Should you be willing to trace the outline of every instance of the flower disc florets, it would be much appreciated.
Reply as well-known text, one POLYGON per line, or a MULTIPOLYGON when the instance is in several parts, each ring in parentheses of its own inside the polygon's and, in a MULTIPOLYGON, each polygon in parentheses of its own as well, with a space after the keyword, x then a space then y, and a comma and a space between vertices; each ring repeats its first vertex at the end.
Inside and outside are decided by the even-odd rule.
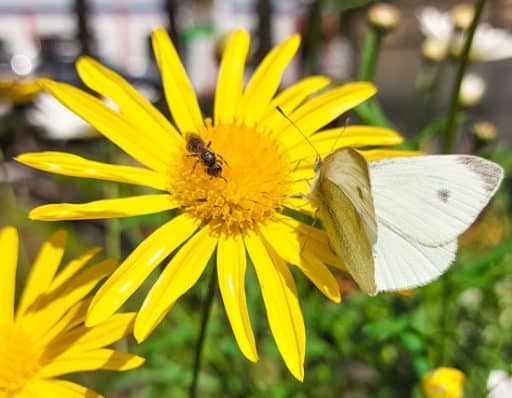
POLYGON ((203 162, 200 157, 184 148, 182 157, 171 168, 171 183, 170 190, 183 209, 204 222, 208 222, 214 231, 232 234, 250 228, 271 219, 276 210, 280 209, 284 200, 290 191, 289 164, 286 154, 280 147, 279 142, 268 132, 238 124, 220 125, 214 126, 207 120, 205 131, 199 132, 205 146, 215 154, 218 162, 222 167, 222 172, 218 177, 208 174, 207 166, 203 162))

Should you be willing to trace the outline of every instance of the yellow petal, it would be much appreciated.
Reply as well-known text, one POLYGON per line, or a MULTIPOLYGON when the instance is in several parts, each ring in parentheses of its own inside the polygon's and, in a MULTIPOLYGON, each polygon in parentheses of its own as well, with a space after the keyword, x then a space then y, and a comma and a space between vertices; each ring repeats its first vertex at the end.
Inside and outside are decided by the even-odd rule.
POLYGON ((198 227, 198 222, 184 213, 165 224, 155 231, 141 243, 126 259, 102 286, 97 292, 89 309, 86 322, 88 326, 95 325, 105 320, 115 312, 133 293, 144 281, 147 277, 169 254, 186 240, 198 227))
POLYGON ((66 283, 81 269, 97 254, 102 251, 102 247, 95 247, 88 250, 79 256, 69 261, 57 275, 53 280, 50 286, 50 290, 54 291, 58 288, 66 283))
POLYGON ((240 234, 228 237, 220 237, 217 250, 217 269, 219 285, 220 290, 226 311, 229 320, 236 340, 243 354, 251 361, 256 362, 258 359, 255 342, 248 311, 245 288, 246 254, 243 240, 240 234))
POLYGON ((213 236, 209 227, 207 226, 198 232, 188 241, 179 250, 174 257, 167 265, 155 284, 153 286, 146 297, 136 319, 134 329, 134 336, 138 342, 145 340, 165 316, 177 299, 185 293, 196 283, 206 266, 214 250, 217 243, 217 237, 213 236))
POLYGON ((368 161, 372 161, 379 160, 387 158, 399 157, 416 156, 420 156, 424 155, 422 152, 418 151, 399 150, 389 149, 374 149, 372 150, 359 150, 362 156, 368 161))
POLYGON ((301 106, 290 115, 290 119, 295 123, 294 127, 287 119, 282 122, 282 131, 278 134, 282 134, 289 138, 291 142, 297 142, 299 137, 297 135, 297 127, 304 135, 310 135, 340 116, 347 111, 358 105, 376 93, 376 89, 371 83, 363 82, 349 83, 326 92, 312 99, 301 106))
POLYGON ((322 263, 331 265, 343 270, 346 270, 345 266, 341 259, 336 255, 330 247, 327 235, 324 231, 312 226, 303 223, 291 217, 279 214, 277 216, 277 220, 281 225, 282 227, 300 235, 300 243, 304 254, 306 255, 310 254, 319 259, 322 263))
POLYGON ((335 302, 341 302, 341 297, 337 280, 327 267, 316 256, 312 255, 311 250, 306 250, 307 243, 308 239, 303 236, 299 231, 290 229, 285 223, 275 222, 262 228, 262 232, 268 245, 272 246, 275 252, 288 263, 295 265, 309 278, 326 297, 335 302))
POLYGON ((39 300, 36 300, 33 306, 38 310, 33 316, 33 322, 37 324, 46 325, 47 328, 51 328, 65 313, 88 294, 100 281, 111 273, 117 266, 117 260, 108 259, 95 265, 88 267, 74 277, 65 285, 55 290, 51 291, 39 300))
POLYGON ((309 137, 309 141, 314 145, 317 151, 314 151, 310 144, 303 137, 299 137, 299 141, 291 147, 289 147, 290 153, 290 159, 292 162, 305 157, 304 152, 308 152, 308 157, 315 156, 318 151, 322 159, 338 148, 371 146, 384 145, 395 145, 403 142, 403 138, 396 132, 392 130, 380 127, 368 126, 347 126, 321 131, 309 137))
POLYGON ((228 124, 233 122, 237 105, 242 94, 244 67, 250 43, 250 36, 245 30, 236 30, 230 37, 225 49, 219 69, 217 86, 215 96, 214 110, 215 122, 216 125, 221 123, 228 124))
POLYGON ((102 95, 111 99, 116 103, 124 117, 134 126, 142 132, 145 138, 150 141, 162 152, 162 156, 169 158, 173 156, 176 152, 177 146, 182 142, 181 137, 169 121, 131 85, 123 78, 118 74, 91 58, 86 56, 81 56, 77 62, 77 70, 79 75, 82 80, 88 87, 102 95))
POLYGON ((257 235, 251 231, 244 238, 247 250, 254 265, 265 305, 269 325, 279 350, 290 372, 302 382, 304 375, 305 337, 305 329, 294 280, 287 266, 273 251, 268 249, 257 235))
POLYGON ((99 99, 79 89, 67 84, 56 82, 46 79, 40 79, 41 85, 67 107, 84 119, 106 137, 135 159, 152 169, 167 173, 168 165, 168 159, 164 157, 159 147, 144 137, 143 132, 131 125, 123 116, 111 109, 99 99))
POLYGON ((66 356, 66 353, 55 359, 52 358, 51 362, 43 366, 38 373, 38 377, 43 378, 48 378, 76 372, 99 370, 108 370, 123 371, 132 369, 141 366, 144 362, 144 358, 129 353, 119 352, 109 349, 98 349, 93 351, 84 353, 72 353, 66 356))
POLYGON ((58 321, 50 325, 44 324, 45 318, 41 317, 39 313, 29 313, 22 317, 19 321, 25 330, 34 330, 34 338, 42 347, 50 342, 57 336, 83 323, 92 298, 88 298, 77 303, 62 315, 58 321), (46 325, 43 327, 40 325, 46 325))
POLYGON ((29 214, 29 218, 33 220, 51 221, 72 220, 103 219, 125 217, 156 213, 171 209, 178 207, 178 203, 175 202, 169 194, 156 194, 154 195, 143 195, 117 199, 111 199, 101 200, 80 204, 70 204, 66 203, 43 205, 32 210, 29 214))
POLYGON ((300 43, 300 37, 297 35, 293 35, 268 53, 257 68, 249 81, 241 99, 237 113, 238 119, 242 121, 247 125, 251 126, 261 118, 278 88, 285 69, 295 54, 300 43))
POLYGON ((26 153, 16 157, 17 161, 31 167, 52 173, 69 176, 91 178, 146 186, 161 190, 168 190, 168 183, 164 175, 148 169, 137 167, 114 165, 93 161, 71 154, 63 152, 40 152, 38 153, 26 153))
POLYGON ((159 28, 154 31, 152 36, 154 53, 161 73, 166 98, 172 116, 181 133, 190 132, 200 132, 204 127, 204 123, 198 101, 191 83, 175 49, 166 31, 162 28, 159 28))
POLYGON ((94 391, 75 383, 66 380, 50 379, 45 380, 41 379, 33 378, 24 387, 19 398, 44 398, 51 397, 74 398, 102 398, 102 396, 94 391))
POLYGON ((50 285, 63 257, 68 234, 65 230, 58 230, 43 244, 33 265, 24 288, 17 312, 17 317, 21 316, 36 299, 40 295, 47 290, 50 285))
POLYGON ((284 90, 273 99, 261 119, 260 123, 272 130, 277 126, 281 126, 287 123, 286 118, 275 109, 279 106, 288 117, 300 104, 310 96, 320 90, 326 87, 330 82, 328 78, 321 76, 311 76, 298 82, 284 90))
POLYGON ((132 331, 135 313, 124 313, 122 314, 115 314, 104 322, 94 327, 90 328, 81 325, 55 338, 45 349, 45 358, 59 357, 65 346, 65 356, 73 355, 78 356, 78 354, 95 350, 99 348, 105 347, 121 339, 132 331))
POLYGON ((14 314, 15 287, 16 277, 16 273, 18 254, 18 235, 16 229, 13 227, 9 226, 1 229, 0 232, 0 250, 2 261, 0 283, 0 326, 13 323, 14 314))

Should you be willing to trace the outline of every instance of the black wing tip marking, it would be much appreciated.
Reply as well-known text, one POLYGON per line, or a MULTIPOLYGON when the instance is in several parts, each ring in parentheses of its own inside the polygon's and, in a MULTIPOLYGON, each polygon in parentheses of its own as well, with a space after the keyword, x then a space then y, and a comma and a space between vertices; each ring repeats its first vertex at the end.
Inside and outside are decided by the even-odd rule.
POLYGON ((480 157, 468 155, 464 155, 457 158, 458 162, 467 167, 482 179, 486 190, 493 193, 497 190, 503 178, 504 172, 503 168, 496 163, 480 157))

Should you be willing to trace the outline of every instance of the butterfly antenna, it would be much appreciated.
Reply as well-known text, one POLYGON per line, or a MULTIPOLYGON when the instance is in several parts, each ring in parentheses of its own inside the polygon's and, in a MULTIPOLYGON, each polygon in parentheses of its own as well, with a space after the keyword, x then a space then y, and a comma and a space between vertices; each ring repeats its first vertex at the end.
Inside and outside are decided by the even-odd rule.
POLYGON ((276 110, 296 129, 307 142, 309 144, 316 154, 315 167, 315 171, 317 167, 318 166, 316 165, 321 163, 321 158, 320 154, 309 138, 306 136, 296 124, 295 122, 288 117, 284 111, 280 106, 276 105, 276 110))
POLYGON ((337 142, 339 141, 339 139, 343 134, 349 123, 350 119, 350 117, 347 117, 345 121, 345 123, 342 130, 338 135, 334 141, 332 146, 330 150, 330 154, 331 153, 335 150, 337 142))

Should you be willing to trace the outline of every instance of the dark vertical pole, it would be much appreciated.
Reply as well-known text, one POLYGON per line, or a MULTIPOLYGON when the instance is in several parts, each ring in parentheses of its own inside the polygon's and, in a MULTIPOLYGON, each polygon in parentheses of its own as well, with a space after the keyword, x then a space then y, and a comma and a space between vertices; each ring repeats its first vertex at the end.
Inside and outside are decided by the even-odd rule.
POLYGON ((259 44, 258 49, 256 55, 256 62, 259 63, 270 50, 272 45, 271 40, 272 31, 271 26, 271 0, 258 0, 257 3, 258 27, 258 32, 259 44))
POLYGON ((165 11, 167 15, 168 21, 168 31, 172 41, 179 53, 182 48, 182 43, 181 45, 177 24, 177 0, 164 0, 165 4, 165 11))
POLYGON ((318 53, 321 42, 322 26, 322 18, 323 0, 315 0, 310 4, 309 8, 307 24, 308 30, 306 34, 305 53, 305 75, 316 73, 318 66, 318 53))
POLYGON ((78 39, 80 43, 81 49, 81 53, 87 55, 91 55, 90 40, 90 36, 88 28, 87 13, 87 0, 75 0, 75 11, 77 19, 78 29, 78 39))

